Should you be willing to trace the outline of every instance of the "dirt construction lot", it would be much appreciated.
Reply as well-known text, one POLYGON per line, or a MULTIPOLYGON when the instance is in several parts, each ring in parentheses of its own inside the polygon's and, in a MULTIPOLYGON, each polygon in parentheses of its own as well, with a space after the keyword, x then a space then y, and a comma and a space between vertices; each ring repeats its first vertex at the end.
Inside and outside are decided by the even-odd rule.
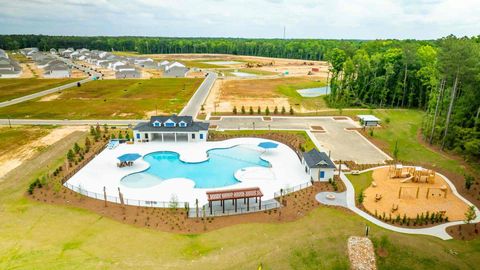
POLYGON ((389 168, 385 167, 374 170, 372 176, 377 186, 375 187, 371 186, 365 190, 365 199, 363 203, 364 207, 371 213, 377 212, 380 216, 385 212, 387 217, 391 212, 393 217, 400 215, 402 218, 404 214, 408 217, 415 218, 417 214, 425 213, 427 212, 432 213, 440 211, 445 211, 445 215, 452 221, 464 220, 464 214, 468 207, 466 203, 453 194, 451 188, 441 176, 435 175, 435 183, 431 184, 427 183, 411 183, 413 182, 402 183, 402 178, 391 179, 388 174, 389 168), (443 186, 446 190, 447 194, 445 198, 443 193, 439 189, 443 186), (392 213, 392 205, 398 206, 398 210, 392 213), (377 201, 375 198, 378 193, 383 197, 377 201), (399 188, 403 186, 401 196, 399 199, 399 188), (427 192, 430 193, 427 200, 427 192), (416 196, 418 187, 418 198, 416 196))
POLYGON ((268 106, 272 113, 275 106, 281 109, 283 105, 288 112, 291 105, 296 112, 308 112, 317 108, 325 108, 326 105, 322 97, 312 98, 303 98, 295 91, 298 89, 317 87, 325 85, 325 81, 309 77, 284 77, 286 78, 264 79, 259 78, 253 79, 218 79, 212 88, 205 105, 206 112, 231 112, 235 106, 239 112, 242 105, 248 110, 251 105, 254 111, 260 106, 262 111, 268 106))

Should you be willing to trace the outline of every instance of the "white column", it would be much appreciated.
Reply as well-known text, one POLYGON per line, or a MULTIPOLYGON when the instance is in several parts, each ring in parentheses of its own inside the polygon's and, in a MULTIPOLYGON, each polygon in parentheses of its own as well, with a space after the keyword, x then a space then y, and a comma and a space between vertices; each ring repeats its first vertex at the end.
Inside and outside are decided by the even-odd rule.
POLYGON ((162 143, 164 142, 164 133, 163 132, 161 133, 162 143))
POLYGON ((175 131, 174 134, 175 142, 177 142, 177 135, 176 137, 177 133, 175 131))

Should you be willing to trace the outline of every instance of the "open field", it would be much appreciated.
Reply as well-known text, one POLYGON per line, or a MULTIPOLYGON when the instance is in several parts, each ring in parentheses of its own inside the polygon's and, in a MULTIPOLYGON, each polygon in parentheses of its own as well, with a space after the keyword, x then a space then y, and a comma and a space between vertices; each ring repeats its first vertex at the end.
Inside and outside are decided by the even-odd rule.
POLYGON ((271 114, 276 105, 280 110, 283 105, 287 111, 292 107, 297 112, 315 112, 316 110, 326 108, 326 104, 323 97, 307 98, 300 96, 296 90, 306 88, 311 88, 325 86, 324 80, 315 80, 305 77, 287 77, 289 78, 265 79, 237 79, 217 80, 211 91, 206 103, 205 108, 206 112, 224 112, 231 113, 235 105, 239 111, 242 105, 248 109, 251 105, 256 113, 257 107, 260 106, 263 112, 268 105, 271 114))
MULTIPOLYGON (((13 172, 8 180, 0 184, 0 219, 2 223, 0 230, 0 268, 71 269, 81 268, 122 269, 132 268, 155 269, 159 267, 173 269, 254 269, 261 263, 265 269, 349 269, 346 251, 346 241, 349 235, 362 235, 366 222, 359 217, 343 210, 333 208, 319 207, 297 221, 278 224, 267 224, 257 223, 237 225, 202 234, 186 235, 167 233, 126 225, 81 209, 34 202, 24 197, 24 193, 30 180, 42 174, 48 166, 54 168, 64 161, 64 154, 76 140, 83 140, 82 133, 73 133, 63 140, 48 147, 24 167, 13 172)), ((377 259, 378 269, 474 269, 480 262, 480 257, 474 255, 479 252, 480 240, 464 242, 455 240, 445 241, 430 237, 405 235, 387 231, 372 225, 370 234, 376 247, 384 251, 377 259)))
POLYGON ((29 79, 0 79, 0 102, 13 99, 45 90, 53 88, 79 80, 77 79, 37 79, 31 78, 29 79))
POLYGON ((49 145, 54 143, 62 139, 75 131, 79 131, 86 130, 86 127, 61 127, 57 128, 46 126, 48 127, 28 126, 16 126, 11 128, 7 127, 0 127, 0 151, 2 154, 0 157, 0 182, 2 181, 4 176, 14 169, 22 165, 27 160, 42 150, 49 145))
POLYGON ((33 100, 0 109, 0 117, 47 119, 136 119, 145 118, 157 112, 165 114, 178 113, 185 105, 204 79, 174 78, 161 78, 163 79, 139 80, 103 80, 90 82, 81 86, 33 100))

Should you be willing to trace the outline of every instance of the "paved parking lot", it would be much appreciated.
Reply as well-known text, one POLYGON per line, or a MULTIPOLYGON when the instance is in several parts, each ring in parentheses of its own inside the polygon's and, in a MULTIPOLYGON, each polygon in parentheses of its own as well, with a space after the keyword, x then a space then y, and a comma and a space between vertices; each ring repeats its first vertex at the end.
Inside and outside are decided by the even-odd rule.
POLYGON ((381 163, 390 158, 361 135, 355 131, 345 129, 359 127, 358 124, 350 119, 346 120, 335 120, 331 117, 272 117, 272 121, 264 121, 262 117, 222 117, 222 120, 210 120, 211 125, 217 125, 219 129, 228 129, 232 130, 245 129, 270 129, 311 130, 311 126, 319 126, 324 129, 324 133, 312 133, 317 145, 327 151, 331 151, 332 160, 350 160, 361 164, 374 163, 381 163))

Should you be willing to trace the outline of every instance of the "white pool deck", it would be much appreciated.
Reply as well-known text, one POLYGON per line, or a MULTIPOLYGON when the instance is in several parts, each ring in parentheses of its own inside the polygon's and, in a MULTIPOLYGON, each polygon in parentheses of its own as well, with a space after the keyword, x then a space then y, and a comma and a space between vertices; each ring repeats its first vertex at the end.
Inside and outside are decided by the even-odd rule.
POLYGON ((157 201, 169 202, 174 195, 179 202, 189 202, 192 206, 198 198, 200 206, 207 203, 206 191, 252 187, 259 187, 264 195, 262 200, 268 200, 274 198, 274 192, 308 182, 310 178, 306 173, 296 153, 289 147, 280 143, 276 149, 263 150, 257 146, 260 142, 271 141, 266 139, 250 138, 238 138, 222 141, 213 141, 193 143, 165 143, 157 142, 126 144, 122 144, 114 149, 105 149, 71 178, 66 183, 87 191, 102 194, 105 186, 107 196, 119 197, 118 187, 126 200, 157 201), (236 172, 235 176, 240 183, 220 188, 195 188, 192 180, 184 178, 178 178, 161 181, 156 186, 145 188, 130 188, 122 185, 121 180, 126 175, 146 170, 150 165, 141 158, 134 162, 132 167, 117 168, 117 157, 127 153, 138 153, 143 156, 150 153, 160 151, 170 151, 177 152, 180 156, 180 160, 187 162, 201 162, 207 160, 207 151, 211 149, 232 147, 238 145, 257 149, 262 153, 261 158, 269 162, 272 166, 271 168, 255 167, 247 167, 236 172))

